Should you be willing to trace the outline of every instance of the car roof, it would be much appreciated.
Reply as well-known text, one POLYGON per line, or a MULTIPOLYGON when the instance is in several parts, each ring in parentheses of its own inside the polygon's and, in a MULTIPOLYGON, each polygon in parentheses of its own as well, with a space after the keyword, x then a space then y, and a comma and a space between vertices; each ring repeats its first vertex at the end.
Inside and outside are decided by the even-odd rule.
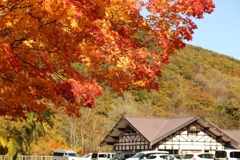
POLYGON ((136 152, 116 152, 116 154, 134 154, 138 152, 136 152))
POLYGON ((54 152, 60 152, 73 153, 73 152, 76 153, 75 151, 71 150, 58 149, 55 149, 54 152))
POLYGON ((206 152, 201 152, 197 153, 187 153, 183 155, 187 155, 200 154, 212 154, 214 153, 206 152))
POLYGON ((97 154, 95 153, 100 154, 112 153, 117 154, 114 152, 94 152, 91 154, 97 154))
POLYGON ((171 155, 169 154, 163 153, 165 154, 159 153, 153 153, 155 154, 151 154, 150 156, 155 155, 171 155))
POLYGON ((194 155, 207 154, 212 154, 214 153, 204 152, 202 153, 194 153, 194 155))
POLYGON ((223 151, 230 152, 235 151, 239 152, 240 150, 237 150, 228 149, 224 150, 216 150, 216 152, 219 151, 223 151))
POLYGON ((144 151, 140 152, 136 152, 139 153, 160 153, 158 154, 165 153, 170 153, 167 151, 144 151))

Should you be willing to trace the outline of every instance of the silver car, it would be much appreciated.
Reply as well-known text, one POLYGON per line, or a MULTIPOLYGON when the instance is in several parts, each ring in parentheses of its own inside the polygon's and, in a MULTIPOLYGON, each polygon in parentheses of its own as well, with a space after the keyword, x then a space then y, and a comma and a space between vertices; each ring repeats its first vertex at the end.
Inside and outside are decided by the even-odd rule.
POLYGON ((186 154, 184 155, 182 160, 213 160, 214 158, 214 154, 212 153, 194 153, 190 154, 186 154))
POLYGON ((179 160, 177 158, 172 155, 166 154, 154 154, 150 155, 147 159, 148 160, 179 160))

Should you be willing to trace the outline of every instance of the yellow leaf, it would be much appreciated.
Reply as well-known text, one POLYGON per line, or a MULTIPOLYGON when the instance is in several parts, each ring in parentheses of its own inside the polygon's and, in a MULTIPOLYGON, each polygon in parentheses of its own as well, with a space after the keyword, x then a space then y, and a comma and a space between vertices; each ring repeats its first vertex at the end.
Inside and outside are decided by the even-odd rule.
POLYGON ((30 40, 26 40, 23 42, 26 46, 31 47, 32 47, 32 44, 35 43, 31 38, 30 40))
POLYGON ((74 19, 72 19, 71 22, 71 27, 73 28, 77 28, 78 25, 76 20, 74 19))
POLYGON ((7 138, 6 135, 5 137, 3 133, 0 137, 0 143, 4 148, 7 144, 7 138))
POLYGON ((10 27, 12 26, 12 23, 8 21, 6 24, 9 28, 10 27))
POLYGON ((139 81, 131 82, 136 86, 144 87, 146 84, 145 80, 137 80, 139 81))
POLYGON ((129 66, 130 61, 128 57, 120 57, 118 61, 117 60, 117 65, 115 65, 119 68, 126 68, 127 66, 128 64, 129 66))

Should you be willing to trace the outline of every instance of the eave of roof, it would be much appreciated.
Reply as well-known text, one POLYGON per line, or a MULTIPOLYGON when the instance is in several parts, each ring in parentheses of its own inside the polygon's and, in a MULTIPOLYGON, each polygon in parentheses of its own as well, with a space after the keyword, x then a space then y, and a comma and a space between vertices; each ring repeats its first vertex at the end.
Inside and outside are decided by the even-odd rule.
POLYGON ((228 135, 230 137, 231 137, 236 140, 239 139, 240 141, 240 130, 221 130, 228 135))
POLYGON ((212 133, 216 136, 219 137, 225 142, 231 143, 238 148, 240 143, 240 140, 239 142, 238 138, 234 137, 234 134, 230 134, 230 132, 226 130, 223 130, 216 126, 216 125, 209 121, 205 121, 205 124, 210 127, 209 130, 212 133))
POLYGON ((238 143, 234 145, 238 148, 236 149, 240 149, 240 144, 239 146, 240 142, 240 130, 222 130, 223 132, 234 140, 238 142, 238 143))
MULTIPOLYGON (((112 144, 116 141, 115 137, 119 137, 124 131, 120 129, 123 129, 127 127, 129 125, 125 118, 125 116, 122 116, 121 118, 112 129, 106 136, 104 139, 100 144, 100 146, 102 146, 108 144, 112 144)), ((138 132, 137 130, 136 132, 138 132)))

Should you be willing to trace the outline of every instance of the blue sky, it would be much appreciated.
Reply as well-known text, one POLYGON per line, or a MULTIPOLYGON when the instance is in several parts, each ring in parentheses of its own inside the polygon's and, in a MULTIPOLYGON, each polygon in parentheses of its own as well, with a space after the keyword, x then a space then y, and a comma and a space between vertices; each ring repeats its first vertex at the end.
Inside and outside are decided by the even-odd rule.
POLYGON ((227 55, 236 59, 240 60, 240 0, 213 0, 216 6, 215 11, 210 14, 205 14, 203 19, 198 19, 193 21, 198 25, 198 29, 194 31, 193 40, 187 43, 195 46, 199 46, 205 49, 211 50, 221 54, 227 55))
MULTIPOLYGON (((215 11, 210 14, 205 14, 203 19, 198 19, 194 20, 199 29, 194 30, 193 40, 186 43, 201 47, 221 54, 227 55, 236 59, 240 60, 240 0, 213 0, 216 6, 215 11)), ((143 9, 142 14, 147 13, 143 9)))

